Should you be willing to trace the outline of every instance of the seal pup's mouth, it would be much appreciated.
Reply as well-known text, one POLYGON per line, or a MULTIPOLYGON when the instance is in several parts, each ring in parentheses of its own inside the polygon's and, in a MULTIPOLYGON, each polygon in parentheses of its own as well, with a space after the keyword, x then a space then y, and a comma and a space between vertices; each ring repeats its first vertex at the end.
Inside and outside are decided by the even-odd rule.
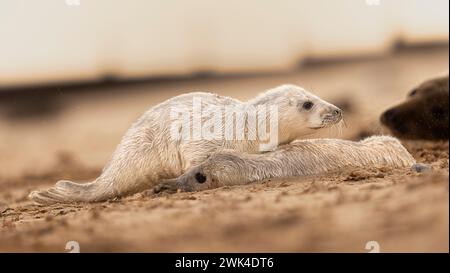
POLYGON ((321 124, 317 126, 309 127, 311 129, 320 129, 332 126, 338 124, 342 119, 343 121, 343 114, 342 110, 336 107, 335 107, 331 110, 322 118, 321 123, 321 124))
POLYGON ((309 127, 310 129, 314 129, 316 130, 325 128, 330 127, 337 124, 343 120, 342 114, 337 117, 328 117, 328 116, 323 119, 321 124, 318 126, 313 127, 309 127))
POLYGON ((320 125, 322 126, 310 127, 307 128, 312 129, 316 130, 324 128, 324 125, 320 125))

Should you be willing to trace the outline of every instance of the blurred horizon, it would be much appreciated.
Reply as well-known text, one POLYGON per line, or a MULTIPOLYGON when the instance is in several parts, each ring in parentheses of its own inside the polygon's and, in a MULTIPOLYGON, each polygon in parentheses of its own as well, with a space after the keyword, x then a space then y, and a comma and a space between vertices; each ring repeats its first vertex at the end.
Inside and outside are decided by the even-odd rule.
POLYGON ((34 1, 0 0, 0 90, 20 86, 31 86, 65 82, 87 82, 125 80, 149 78, 180 78, 196 75, 234 75, 258 73, 278 73, 290 71, 304 61, 310 59, 342 59, 366 56, 382 56, 390 53, 397 42, 409 45, 428 43, 448 43, 449 1, 443 0, 385 1, 381 0, 299 1, 289 0, 277 2, 251 0, 243 1, 210 2, 205 0, 185 1, 146 1, 142 0, 122 1, 52 0, 34 1))

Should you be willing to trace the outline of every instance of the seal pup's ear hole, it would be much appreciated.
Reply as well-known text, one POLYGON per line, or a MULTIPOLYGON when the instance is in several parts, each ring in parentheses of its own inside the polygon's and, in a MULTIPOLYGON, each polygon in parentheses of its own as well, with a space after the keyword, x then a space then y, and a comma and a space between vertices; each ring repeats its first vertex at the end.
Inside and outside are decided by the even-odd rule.
POLYGON ((289 98, 288 103, 289 106, 295 105, 295 101, 291 98, 289 98))
POLYGON ((196 179, 198 183, 205 183, 207 179, 206 176, 205 177, 202 173, 198 172, 195 175, 195 179, 196 179))

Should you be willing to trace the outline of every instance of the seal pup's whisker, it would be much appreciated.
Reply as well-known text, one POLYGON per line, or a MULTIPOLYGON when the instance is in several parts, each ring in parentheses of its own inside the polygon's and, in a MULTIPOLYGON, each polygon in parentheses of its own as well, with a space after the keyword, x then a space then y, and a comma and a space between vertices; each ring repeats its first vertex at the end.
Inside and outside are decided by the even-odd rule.
POLYGON ((343 128, 344 126, 347 127, 345 121, 345 120, 346 119, 342 118, 339 124, 340 134, 339 136, 342 137, 344 128, 343 128))

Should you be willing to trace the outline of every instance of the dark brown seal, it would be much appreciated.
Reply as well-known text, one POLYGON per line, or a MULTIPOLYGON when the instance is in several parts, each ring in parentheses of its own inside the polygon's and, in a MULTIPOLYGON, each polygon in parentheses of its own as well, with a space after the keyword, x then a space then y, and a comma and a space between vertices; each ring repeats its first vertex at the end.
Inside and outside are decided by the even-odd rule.
POLYGON ((390 129, 393 134, 399 138, 412 139, 440 140, 448 139, 449 113, 449 77, 447 76, 432 79, 424 82, 410 92, 406 100, 402 103, 385 111, 380 118, 381 122, 390 129))

